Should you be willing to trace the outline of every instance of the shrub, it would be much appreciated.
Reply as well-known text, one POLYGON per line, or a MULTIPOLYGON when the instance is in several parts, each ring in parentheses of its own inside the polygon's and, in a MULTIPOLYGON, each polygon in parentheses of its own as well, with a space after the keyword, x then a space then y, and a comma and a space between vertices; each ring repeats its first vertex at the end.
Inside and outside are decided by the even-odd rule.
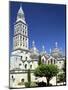
POLYGON ((65 82, 65 74, 64 73, 60 73, 58 76, 58 82, 65 82))
POLYGON ((25 87, 28 88, 30 87, 30 82, 25 82, 25 87))
POLYGON ((31 82, 31 85, 29 86, 33 87, 37 87, 38 85, 37 86, 36 82, 31 82))

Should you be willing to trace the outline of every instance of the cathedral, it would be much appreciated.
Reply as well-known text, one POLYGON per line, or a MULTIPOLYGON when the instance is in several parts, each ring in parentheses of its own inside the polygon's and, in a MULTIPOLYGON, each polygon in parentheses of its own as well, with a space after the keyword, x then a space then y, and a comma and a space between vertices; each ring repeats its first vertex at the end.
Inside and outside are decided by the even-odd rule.
MULTIPOLYGON (((43 44, 42 49, 41 53, 37 48, 35 44, 35 41, 32 42, 32 48, 29 48, 29 39, 28 30, 28 26, 25 20, 25 17, 24 12, 22 8, 22 7, 21 5, 18 11, 16 21, 14 25, 14 29, 13 44, 13 51, 11 52, 10 59, 10 74, 9 72, 10 76, 9 74, 10 78, 10 82, 9 80, 10 84, 11 89, 12 88, 16 88, 25 87, 21 85, 18 84, 22 81, 25 82, 27 82, 28 81, 27 76, 27 72, 29 68, 31 71, 31 81, 35 82, 37 79, 38 78, 34 76, 33 72, 38 65, 39 56, 40 54, 41 58, 42 63, 47 64, 55 64, 60 68, 58 69, 62 69, 63 67, 64 62, 65 58, 65 56, 60 48, 58 48, 58 42, 55 42, 55 46, 51 51, 51 48, 49 53, 47 53, 43 44)), ((55 85, 55 82, 54 83, 55 85)))

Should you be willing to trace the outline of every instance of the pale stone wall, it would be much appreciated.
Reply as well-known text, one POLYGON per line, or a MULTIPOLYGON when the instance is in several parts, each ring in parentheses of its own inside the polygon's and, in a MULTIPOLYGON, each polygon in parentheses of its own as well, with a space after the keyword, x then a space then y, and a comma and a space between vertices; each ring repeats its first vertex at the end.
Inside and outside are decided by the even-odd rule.
POLYGON ((38 65, 38 61, 33 61, 33 69, 37 68, 38 65))
POLYGON ((18 85, 21 81, 21 79, 24 79, 24 82, 27 82, 28 78, 27 80, 27 73, 22 73, 24 74, 10 74, 10 87, 15 87, 13 88, 17 87, 15 88, 20 87, 22 87, 22 85, 18 85), (15 80, 13 82, 12 75, 15 80))
POLYGON ((56 77, 53 77, 50 81, 50 82, 52 85, 56 85, 56 77))
POLYGON ((64 60, 60 60, 56 62, 58 63, 56 65, 60 68, 58 69, 62 69, 64 65, 64 60))
MULTIPOLYGON (((17 87, 15 88, 24 87, 22 86, 26 87, 23 85, 17 85, 22 81, 20 80, 24 79, 24 82, 28 82, 28 80, 27 73, 23 73, 21 74, 10 74, 10 87, 15 87, 13 88, 17 87), (15 80, 13 82, 12 75, 15 80)), ((46 77, 41 77, 43 78, 38 77, 38 78, 34 76, 34 73, 31 73, 31 82, 37 82, 35 81, 40 82, 42 81, 47 82, 46 77), (37 78, 37 79, 36 80, 36 78, 37 78)), ((56 85, 56 77, 54 77, 50 80, 50 84, 55 85, 56 85)))

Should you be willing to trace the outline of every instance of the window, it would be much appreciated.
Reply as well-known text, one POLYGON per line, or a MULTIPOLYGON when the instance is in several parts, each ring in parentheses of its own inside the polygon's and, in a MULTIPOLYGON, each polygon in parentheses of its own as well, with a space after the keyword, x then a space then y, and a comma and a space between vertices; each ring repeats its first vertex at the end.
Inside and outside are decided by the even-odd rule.
POLYGON ((61 60, 59 63, 61 64, 61 60))
POLYGON ((43 64, 44 63, 44 59, 42 59, 43 64))
POLYGON ((27 61, 27 56, 26 59, 27 61))
POLYGON ((20 39, 22 39, 22 36, 20 36, 20 39))
POLYGON ((21 82, 24 82, 24 79, 22 77, 21 82))
POLYGON ((25 34, 26 36, 26 31, 25 34))
POLYGON ((17 62, 17 58, 16 56, 16 60, 17 62))
POLYGON ((22 57, 21 55, 21 59, 22 61, 22 57))
POLYGON ((26 25, 25 28, 26 30, 26 25))
POLYGON ((21 63, 18 65, 21 66, 21 63))
POLYGON ((25 69, 27 69, 27 64, 25 64, 25 69))
POLYGON ((52 58, 51 60, 51 65, 52 63, 52 58))
POLYGON ((32 65, 30 65, 30 70, 32 67, 32 65))
POLYGON ((23 45, 24 47, 24 42, 23 45))
POLYGON ((49 61, 48 59, 48 63, 49 65, 49 61))
POLYGON ((12 74, 12 80, 14 78, 12 74))
POLYGON ((17 46, 17 41, 16 44, 15 46, 17 46))
POLYGON ((12 79, 14 83, 15 79, 12 74, 12 79))
POLYGON ((20 43, 20 46, 22 46, 22 43, 20 43))

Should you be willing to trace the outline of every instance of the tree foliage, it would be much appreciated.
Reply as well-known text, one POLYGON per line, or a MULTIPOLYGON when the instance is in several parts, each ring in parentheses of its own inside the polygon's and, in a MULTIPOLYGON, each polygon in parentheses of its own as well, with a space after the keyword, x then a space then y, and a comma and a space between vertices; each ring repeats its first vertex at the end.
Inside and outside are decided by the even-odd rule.
POLYGON ((39 55, 38 65, 41 65, 42 63, 41 59, 41 55, 39 55))
POLYGON ((66 60, 64 60, 63 70, 66 74, 66 60))
POLYGON ((35 76, 44 77, 42 76, 46 77, 47 81, 47 85, 49 85, 49 81, 50 81, 52 77, 56 76, 59 71, 57 66, 53 64, 48 65, 44 64, 39 65, 35 70, 34 73, 35 76))
POLYGON ((65 74, 64 73, 60 73, 58 76, 58 82, 65 82, 65 74))

